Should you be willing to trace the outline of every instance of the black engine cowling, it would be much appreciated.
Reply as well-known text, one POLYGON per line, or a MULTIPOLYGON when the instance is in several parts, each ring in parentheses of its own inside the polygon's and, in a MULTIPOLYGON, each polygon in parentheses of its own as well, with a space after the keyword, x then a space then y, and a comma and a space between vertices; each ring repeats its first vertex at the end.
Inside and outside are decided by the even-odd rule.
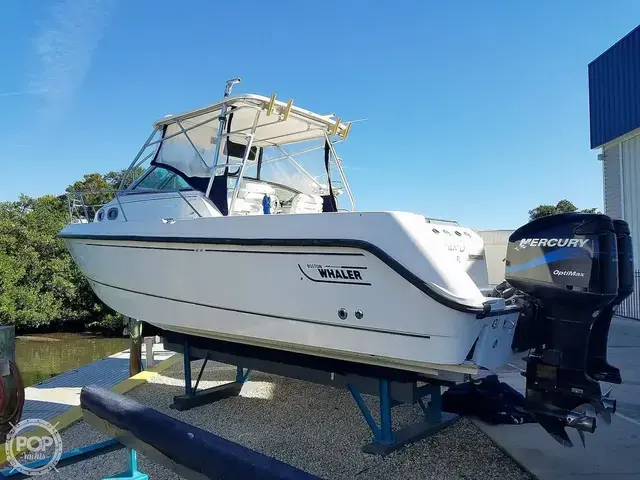
POLYGON ((615 310, 623 301, 633 293, 634 283, 632 242, 628 223, 622 220, 613 220, 617 240, 618 260, 618 293, 615 299, 601 311, 593 325, 589 345, 589 351, 587 367, 587 374, 594 379, 611 383, 620 384, 622 380, 619 369, 609 364, 607 360, 607 342, 611 321, 615 310))
POLYGON ((602 396, 599 380, 621 383, 620 371, 607 363, 606 349, 609 328, 615 307, 633 291, 633 259, 628 225, 600 214, 569 213, 544 217, 533 221, 515 231, 509 239, 506 260, 506 282, 519 291, 516 300, 525 306, 514 335, 514 351, 532 350, 527 358, 526 391, 527 408, 547 431, 563 444, 571 444, 564 430, 564 426, 572 426, 581 431, 595 431, 595 419, 574 410, 587 404, 592 406, 598 414, 615 408, 615 403, 602 396))

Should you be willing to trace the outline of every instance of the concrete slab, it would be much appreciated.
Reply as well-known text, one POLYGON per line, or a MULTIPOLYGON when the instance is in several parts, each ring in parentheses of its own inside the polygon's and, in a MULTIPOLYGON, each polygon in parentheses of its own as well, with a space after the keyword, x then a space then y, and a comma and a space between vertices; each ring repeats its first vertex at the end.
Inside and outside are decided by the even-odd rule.
MULTIPOLYGON (((110 388, 128 378, 129 378, 129 349, 96 361, 84 366, 53 377, 31 387, 25 388, 25 402, 22 419, 35 418, 33 419, 51 420, 72 407, 80 404, 79 399, 81 388, 87 385, 96 385, 106 388, 110 388)), ((164 350, 162 344, 153 344, 154 360, 156 364, 172 356, 174 352, 164 350)), ((143 367, 146 363, 146 349, 143 343, 142 351, 143 367)))
MULTIPOLYGON (((577 432, 569 432, 575 447, 567 448, 557 444, 538 424, 492 426, 479 421, 474 422, 478 426, 518 462, 541 480, 552 479, 574 479, 578 478, 623 480, 640 478, 640 321, 618 318, 613 321, 610 334, 608 354, 610 363, 620 368, 624 384, 613 386, 611 396, 618 400, 618 412, 609 426, 600 420, 595 434, 586 436, 586 449, 582 448, 577 432)), ((524 378, 519 374, 525 363, 515 357, 508 367, 499 372, 502 380, 524 393, 524 378)))

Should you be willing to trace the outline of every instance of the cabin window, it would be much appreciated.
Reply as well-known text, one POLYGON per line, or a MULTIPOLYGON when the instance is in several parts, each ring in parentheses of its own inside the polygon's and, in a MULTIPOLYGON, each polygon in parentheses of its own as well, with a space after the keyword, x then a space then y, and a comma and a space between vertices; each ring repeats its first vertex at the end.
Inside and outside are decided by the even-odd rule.
POLYGON ((184 179, 178 175, 164 168, 156 166, 149 171, 133 189, 134 190, 151 190, 155 191, 160 190, 174 190, 191 189, 190 187, 184 179))
POLYGON ((435 228, 432 229, 432 231, 437 234, 441 233, 438 231, 440 230, 438 230, 435 228))

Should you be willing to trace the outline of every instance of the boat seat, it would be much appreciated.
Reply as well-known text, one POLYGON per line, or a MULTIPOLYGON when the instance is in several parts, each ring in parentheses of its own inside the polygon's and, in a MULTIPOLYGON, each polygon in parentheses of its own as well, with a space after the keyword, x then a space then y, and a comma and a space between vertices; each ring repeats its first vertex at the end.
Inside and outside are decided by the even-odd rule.
MULTIPOLYGON (((238 196, 234 205, 234 214, 247 215, 258 215, 263 214, 264 209, 262 204, 264 196, 267 195, 271 197, 275 197, 275 189, 269 185, 260 182, 244 181, 243 182, 238 192, 238 196)), ((229 190, 229 206, 231 201, 232 190, 229 190)))
POLYGON ((300 193, 293 197, 289 212, 290 214, 311 213, 321 213, 323 210, 323 199, 319 196, 300 193))

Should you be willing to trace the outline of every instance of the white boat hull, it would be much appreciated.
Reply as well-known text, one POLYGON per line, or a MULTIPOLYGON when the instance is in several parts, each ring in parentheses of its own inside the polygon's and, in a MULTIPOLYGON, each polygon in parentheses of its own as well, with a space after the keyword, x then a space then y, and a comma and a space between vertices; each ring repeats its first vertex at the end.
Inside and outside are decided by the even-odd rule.
MULTIPOLYGON (((393 268, 394 262, 419 274, 426 281, 434 260, 424 253, 447 255, 430 244, 416 245, 415 219, 392 214, 372 213, 200 218, 167 224, 159 222, 114 222, 107 224, 70 225, 61 233, 74 259, 100 299, 116 311, 168 330, 338 358, 350 358, 419 371, 434 365, 458 365, 464 362, 477 339, 473 360, 490 369, 501 365, 508 359, 517 313, 507 311, 480 319, 476 314, 458 311, 435 300, 393 268), (256 239, 249 231, 274 232, 256 239), (356 242, 328 241, 341 235, 356 242), (358 234, 374 240, 370 242, 356 238, 358 234), (393 253, 389 258, 380 255, 385 251, 393 253)), ((438 260, 441 275, 460 276, 446 261, 438 260)), ((456 282, 463 289, 454 293, 464 294, 465 282, 456 282)))

